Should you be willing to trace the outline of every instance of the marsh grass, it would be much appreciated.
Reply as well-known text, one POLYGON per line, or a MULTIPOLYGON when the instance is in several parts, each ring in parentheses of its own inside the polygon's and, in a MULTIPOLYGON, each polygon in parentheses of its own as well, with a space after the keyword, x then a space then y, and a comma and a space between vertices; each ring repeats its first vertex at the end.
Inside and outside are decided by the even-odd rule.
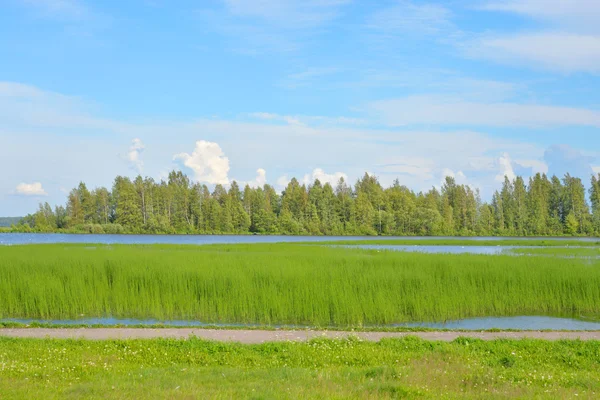
POLYGON ((534 315, 595 316, 600 308, 600 261, 530 257, 461 255, 435 255, 363 250, 292 244, 253 244, 246 245, 177 246, 167 245, 130 246, 122 245, 36 245, 0 247, 0 318, 73 319, 84 317, 149 318, 161 320, 193 320, 209 323, 244 323, 264 325, 290 324, 294 325, 356 327, 418 321, 438 321, 487 316, 534 315))

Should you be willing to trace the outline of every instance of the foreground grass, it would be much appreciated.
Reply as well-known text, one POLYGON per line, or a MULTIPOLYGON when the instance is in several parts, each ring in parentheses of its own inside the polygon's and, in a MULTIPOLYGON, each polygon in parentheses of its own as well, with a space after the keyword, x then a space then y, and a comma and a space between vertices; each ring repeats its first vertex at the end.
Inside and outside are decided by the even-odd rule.
POLYGON ((594 398, 600 391, 600 342, 563 341, 553 342, 533 340, 484 342, 476 340, 459 339, 452 343, 430 342, 409 338, 384 340, 379 343, 363 342, 356 339, 340 340, 315 340, 305 343, 269 343, 261 345, 224 344, 191 339, 186 341, 166 340, 97 341, 16 339, 0 338, 0 397, 4 399, 21 398, 67 399, 72 398, 262 398, 266 399, 297 398, 458 398, 594 398))
POLYGON ((538 315, 596 316, 600 307, 600 261, 535 257, 458 255, 435 255, 370 251, 291 244, 188 246, 157 245, 145 246, 63 245, 0 246, 0 318, 66 319, 109 316, 127 318, 186 319, 212 323, 293 324, 315 326, 356 326, 398 323, 408 321, 429 321, 489 316, 538 315))

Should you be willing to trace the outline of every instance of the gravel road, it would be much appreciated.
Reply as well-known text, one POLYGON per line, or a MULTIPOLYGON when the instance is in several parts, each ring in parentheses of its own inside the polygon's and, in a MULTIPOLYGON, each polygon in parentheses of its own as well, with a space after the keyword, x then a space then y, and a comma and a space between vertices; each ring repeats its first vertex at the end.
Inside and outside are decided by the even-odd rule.
POLYGON ((465 337, 486 340, 535 338, 533 339, 556 340, 566 339, 573 340, 600 340, 600 331, 576 332, 540 332, 534 331, 510 332, 363 332, 312 331, 304 330, 279 330, 275 331, 253 330, 219 330, 184 328, 158 328, 154 329, 136 328, 1 328, 0 337, 29 338, 79 339, 100 340, 165 338, 186 339, 192 336, 203 339, 226 342, 238 342, 248 344, 255 344, 267 342, 290 341, 304 341, 316 338, 342 338, 352 335, 370 341, 378 341, 385 338, 396 338, 408 336, 416 336, 425 340, 438 341, 452 341, 459 337, 465 337))

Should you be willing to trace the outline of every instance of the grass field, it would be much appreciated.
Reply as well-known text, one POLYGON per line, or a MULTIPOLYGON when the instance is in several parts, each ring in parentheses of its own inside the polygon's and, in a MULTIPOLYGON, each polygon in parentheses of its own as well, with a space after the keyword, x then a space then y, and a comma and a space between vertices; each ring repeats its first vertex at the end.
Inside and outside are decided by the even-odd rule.
POLYGON ((487 316, 550 315, 596 317, 600 308, 600 261, 537 257, 455 255, 435 255, 373 251, 292 244, 254 244, 250 245, 177 246, 160 245, 142 246, 36 245, 0 247, 0 318, 71 319, 81 317, 117 317, 196 320, 208 323, 299 324, 313 326, 355 327, 417 321, 435 321, 487 316))
POLYGON ((373 343, 354 340, 316 340, 306 343, 287 343, 252 345, 212 343, 194 339, 182 341, 170 340, 95 341, 16 339, 0 339, 0 398, 5 399, 39 398, 54 399, 106 398, 110 399, 137 398, 151 399, 156 398, 186 399, 225 398, 282 399, 314 398, 341 399, 354 398, 373 399, 416 398, 597 398, 600 389, 600 342, 563 341, 549 342, 532 340, 487 342, 459 339, 451 343, 427 342, 411 337, 373 343))

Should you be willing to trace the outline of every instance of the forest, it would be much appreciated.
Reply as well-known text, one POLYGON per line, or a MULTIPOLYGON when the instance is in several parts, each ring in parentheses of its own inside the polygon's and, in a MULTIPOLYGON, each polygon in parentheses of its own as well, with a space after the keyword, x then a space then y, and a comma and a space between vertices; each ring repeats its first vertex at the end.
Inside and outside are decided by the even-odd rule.
POLYGON ((229 188, 217 184, 212 191, 205 185, 192 181, 180 171, 172 171, 166 180, 157 181, 139 176, 134 179, 117 176, 111 189, 102 187, 91 190, 82 182, 68 194, 66 205, 53 208, 47 203, 40 205, 38 211, 27 216, 10 230, 20 232, 134 233, 153 234, 265 234, 302 235, 394 235, 529 236, 600 235, 600 175, 592 177, 588 190, 581 179, 567 174, 562 178, 537 174, 526 181, 521 176, 511 180, 507 177, 489 202, 482 201, 478 190, 466 185, 457 184, 453 178, 447 177, 441 189, 433 188, 426 192, 416 192, 396 181, 389 187, 384 188, 375 176, 366 174, 352 186, 342 179, 335 186, 315 180, 310 186, 302 184, 294 178, 280 194, 269 184, 256 188, 246 186, 242 188, 234 181, 229 188))

